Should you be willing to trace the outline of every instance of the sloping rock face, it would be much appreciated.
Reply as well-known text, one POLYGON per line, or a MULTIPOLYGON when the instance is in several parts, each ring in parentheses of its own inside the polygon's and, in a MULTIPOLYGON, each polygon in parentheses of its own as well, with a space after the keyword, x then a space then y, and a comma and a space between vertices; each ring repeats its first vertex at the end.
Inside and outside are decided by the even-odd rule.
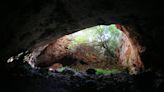
MULTIPOLYGON (((1 18, 0 25, 1 23, 0 32, 0 43, 1 41, 0 50, 0 68, 1 76, 0 81, 2 90, 6 92, 20 91, 21 92, 70 92, 89 92, 87 91, 94 92, 155 92, 164 92, 164 68, 164 62, 163 54, 164 56, 164 51, 162 43, 164 43, 164 21, 163 6, 163 2, 152 0, 147 1, 142 0, 142 2, 139 0, 2 0, 0 4, 1 15, 0 20, 1 18), (129 26, 132 26, 132 28, 136 29, 135 32, 139 33, 144 45, 146 46, 146 51, 140 56, 143 62, 146 69, 150 69, 154 72, 140 74, 136 76, 131 76, 128 74, 120 74, 115 76, 111 75, 111 77, 105 77, 99 76, 94 79, 89 75, 90 78, 83 76, 68 76, 57 74, 59 76, 55 78, 49 77, 43 77, 39 77, 40 73, 36 74, 38 70, 31 69, 31 72, 29 68, 25 69, 24 65, 17 62, 6 64, 6 60, 10 57, 17 54, 30 48, 37 43, 42 42, 48 42, 53 39, 57 39, 67 34, 69 34, 82 29, 104 24, 108 25, 112 23, 118 23, 129 26), (28 73, 30 72, 35 73, 35 74, 28 73), (135 78, 133 81, 131 78, 135 78), (119 78, 115 77, 118 76, 119 78)), ((46 46, 44 47, 40 47, 38 50, 42 51, 46 46)), ((41 53, 35 53, 36 56, 41 53)), ((44 74, 46 72, 40 71, 44 74)))
MULTIPOLYGON (((69 53, 67 49, 68 46, 70 42, 67 37, 68 36, 63 36, 65 37, 62 37, 48 44, 48 46, 44 49, 43 50, 37 58, 36 56, 37 60, 35 61, 28 61, 31 62, 35 62, 36 66, 49 66, 54 63, 56 62, 56 63, 61 59, 64 57, 69 55, 69 53)), ((36 47, 35 49, 37 49, 36 47)))
MULTIPOLYGON (((34 48, 34 49, 29 57, 30 58, 25 60, 30 64, 35 66, 36 67, 54 67, 54 69, 61 67, 64 65, 72 65, 77 61, 74 61, 68 58, 68 60, 64 60, 64 58, 69 57, 71 57, 81 61, 88 65, 94 64, 98 66, 96 67, 91 66, 94 68, 101 68, 108 69, 117 68, 125 70, 123 69, 128 69, 130 74, 137 74, 142 68, 143 70, 143 65, 139 55, 140 53, 140 47, 137 41, 133 42, 133 40, 130 36, 127 30, 123 26, 116 24, 112 24, 108 26, 104 25, 102 25, 93 27, 82 30, 75 33, 64 36, 47 44, 46 46, 45 45, 34 48), (104 61, 108 65, 102 66, 102 65, 104 61), (46 47, 45 48, 40 51, 39 49, 44 46, 46 47), (39 53, 39 54, 35 56, 34 52, 35 53, 39 53), (34 59, 31 58, 36 58, 34 59)), ((88 68, 91 67, 90 65, 88 68)))
POLYGON ((2 44, 0 47, 0 61, 2 61, 2 67, 3 67, 7 59, 12 56, 17 54, 30 48, 37 43, 42 42, 48 42, 48 44, 50 40, 56 39, 64 35, 69 34, 82 29, 87 28, 98 25, 104 24, 119 23, 125 25, 132 26, 138 34, 139 33, 144 45, 146 46, 146 51, 142 55, 142 61, 144 62, 147 69, 149 68, 155 71, 163 72, 163 67, 164 65, 163 60, 163 56, 164 50, 160 43, 164 43, 163 37, 164 34, 162 30, 164 29, 162 19, 163 21, 163 15, 161 12, 163 7, 160 2, 148 1, 150 2, 142 1, 143 2, 128 0, 124 1, 116 0, 83 0, 85 1, 77 0, 34 0, 23 0, 25 1, 16 0, 8 2, 5 3, 1 3, 1 8, 2 13, 0 30, 2 30, 0 35, 1 39, 0 39, 2 44))

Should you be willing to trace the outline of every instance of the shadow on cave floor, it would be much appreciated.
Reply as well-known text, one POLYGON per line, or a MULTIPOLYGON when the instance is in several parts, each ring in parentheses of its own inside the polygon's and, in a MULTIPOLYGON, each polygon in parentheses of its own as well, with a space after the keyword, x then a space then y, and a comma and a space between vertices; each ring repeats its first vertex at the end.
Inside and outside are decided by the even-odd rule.
MULTIPOLYGON (((133 3, 136 2, 131 0, 117 1, 119 0, 107 1, 113 3, 113 4, 108 5, 108 3, 102 4, 106 0, 98 0, 102 3, 94 2, 92 7, 88 10, 84 8, 78 8, 81 6, 89 6, 88 2, 82 4, 81 1, 74 0, 75 2, 73 8, 68 8, 70 1, 62 0, 58 0, 57 8, 50 8, 56 5, 53 4, 47 9, 44 8, 41 13, 35 14, 35 13, 39 12, 42 5, 51 0, 14 0, 9 3, 9 0, 5 0, 8 2, 6 4, 2 3, 2 18, 1 26, 2 31, 0 35, 1 35, 1 43, 4 44, 0 46, 1 50, 0 56, 6 59, 14 53, 18 53, 15 51, 20 51, 20 49, 24 49, 38 41, 37 38, 46 36, 53 33, 58 34, 53 31, 54 30, 62 28, 61 30, 68 27, 70 30, 76 28, 81 28, 81 25, 86 24, 83 27, 92 25, 98 23, 110 23, 106 21, 108 21, 111 19, 116 19, 116 17, 120 17, 121 22, 129 24, 132 23, 137 24, 141 27, 141 31, 139 31, 141 35, 145 41, 144 41, 148 48, 148 53, 145 53, 147 57, 144 57, 145 65, 152 64, 152 66, 159 68, 163 68, 163 62, 157 62, 159 61, 163 61, 163 48, 160 43, 162 43, 163 34, 163 14, 161 13, 163 10, 161 2, 157 2, 161 4, 157 4, 153 1, 144 2, 137 1, 137 3, 133 3), (66 1, 65 5, 67 5, 64 9, 63 6, 59 1, 66 1), (109 10, 113 11, 117 14, 106 14, 109 10), (68 12, 69 14, 64 12, 68 9, 73 9, 68 12), (52 23, 56 27, 51 28, 52 23), (23 41, 19 40, 19 38, 23 37, 23 41), (48 34, 43 30, 48 30, 48 34), (78 27, 71 26, 76 24, 78 27), (42 15, 48 16, 44 18, 42 15), (15 11, 20 10, 20 13, 15 11), (38 22, 43 19, 43 22, 38 22), (37 35, 39 31, 40 35, 37 35), (32 37, 34 39, 28 39, 32 37), (24 35, 27 33, 28 36, 24 35), (100 14, 100 18, 98 17, 100 14), (37 23, 34 21, 38 21, 37 23), (31 35, 28 33, 29 31, 31 35), (7 9, 4 8, 7 7, 7 9)), ((94 92, 164 92, 164 75, 154 72, 150 71, 146 71, 138 75, 130 75, 125 72, 120 73, 115 75, 91 75, 83 73, 77 74, 72 71, 64 73, 54 73, 50 72, 46 69, 32 69, 29 65, 25 63, 15 62, 8 64, 1 62, 0 65, 0 73, 1 71, 0 84, 1 84, 0 88, 2 92, 14 92, 12 91, 21 92, 83 92, 87 91, 94 92)), ((92 2, 95 0, 89 0, 92 2)), ((86 0, 85 1, 90 1, 86 0)))
POLYGON ((37 69, 31 68, 31 66, 25 62, 26 63, 23 63, 19 60, 12 62, 5 65, 9 68, 7 70, 3 71, 4 73, 3 74, 5 75, 1 75, 0 84, 1 82, 1 90, 5 90, 3 91, 8 92, 14 91, 21 92, 82 92, 86 91, 95 92, 110 92, 108 91, 115 92, 162 92, 164 91, 163 86, 164 88, 164 75, 148 71, 143 72, 137 75, 130 75, 126 72, 116 73, 118 74, 104 75, 98 75, 85 72, 76 72, 73 70, 69 69, 65 69, 65 70, 61 72, 49 71, 45 68, 37 69))

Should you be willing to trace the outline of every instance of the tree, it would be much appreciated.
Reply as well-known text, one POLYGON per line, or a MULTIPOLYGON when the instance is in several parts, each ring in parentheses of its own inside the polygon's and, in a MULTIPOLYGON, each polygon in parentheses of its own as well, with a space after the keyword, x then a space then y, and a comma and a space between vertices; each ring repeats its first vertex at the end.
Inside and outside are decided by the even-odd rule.
POLYGON ((116 46, 116 43, 114 39, 116 39, 113 37, 116 37, 112 35, 108 26, 105 26, 101 25, 97 27, 98 41, 99 46, 104 48, 105 50, 104 55, 108 56, 107 57, 107 59, 106 57, 107 61, 112 60, 112 61, 117 58, 116 57, 114 50, 115 51, 114 49, 116 48, 113 46, 116 46))

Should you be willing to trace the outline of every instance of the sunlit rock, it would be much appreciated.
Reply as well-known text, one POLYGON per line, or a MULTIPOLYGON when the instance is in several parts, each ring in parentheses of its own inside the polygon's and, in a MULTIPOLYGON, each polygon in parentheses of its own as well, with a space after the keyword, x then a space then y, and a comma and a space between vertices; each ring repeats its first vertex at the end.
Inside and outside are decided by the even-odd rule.
POLYGON ((62 37, 53 41, 46 45, 41 46, 33 49, 31 54, 29 54, 28 59, 25 60, 34 67, 49 67, 50 65, 50 70, 60 68, 63 66, 74 66, 75 68, 87 69, 92 68, 111 69, 116 68, 124 70, 124 69, 128 69, 130 74, 137 74, 143 67, 142 60, 141 62, 139 53, 140 54, 138 42, 134 41, 130 36, 129 32, 122 26, 117 24, 113 24, 109 25, 101 25, 85 29, 62 37), (85 64, 77 64, 76 61, 81 61, 85 64), (71 57, 72 59, 68 58, 66 59, 62 59, 66 57, 71 57), (75 67, 75 65, 79 66, 75 67))

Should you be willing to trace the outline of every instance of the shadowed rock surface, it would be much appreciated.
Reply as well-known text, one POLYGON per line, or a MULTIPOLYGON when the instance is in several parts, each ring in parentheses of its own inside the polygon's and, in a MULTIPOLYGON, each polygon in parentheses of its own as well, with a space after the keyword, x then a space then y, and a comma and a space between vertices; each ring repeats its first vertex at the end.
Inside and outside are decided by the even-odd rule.
POLYGON ((96 91, 103 92, 107 91, 120 92, 125 92, 129 91, 134 92, 163 92, 164 84, 163 78, 164 68, 163 70, 164 65, 163 60, 164 50, 162 44, 164 41, 164 31, 163 13, 163 3, 155 1, 143 1, 125 0, 123 1, 117 0, 64 0, 5 0, 0 3, 1 16, 0 39, 1 44, 0 47, 0 66, 1 78, 0 76, 1 91, 8 92, 12 92, 14 91, 21 92, 70 92, 75 91, 73 92, 96 91), (138 75, 133 76, 125 73, 115 74, 117 75, 103 76, 89 75, 83 74, 79 77, 71 74, 67 75, 63 74, 58 74, 52 77, 48 73, 46 69, 36 70, 30 68, 29 65, 20 62, 16 62, 8 64, 6 62, 8 58, 19 53, 28 49, 32 46, 37 43, 44 44, 54 39, 56 39, 64 35, 89 27, 102 24, 110 24, 112 23, 117 23, 125 25, 132 26, 136 31, 141 39, 142 44, 146 47, 146 51, 140 56, 142 60, 146 69, 150 69, 151 71, 146 71, 138 75))
POLYGON ((3 90, 6 92, 18 91, 23 92, 75 92, 82 92, 86 91, 103 92, 110 92, 108 91, 117 92, 163 92, 164 90, 163 88, 164 84, 164 75, 159 73, 153 72, 149 70, 145 70, 145 71, 137 75, 129 75, 126 70, 119 73, 107 75, 100 74, 102 75, 98 75, 94 74, 95 70, 91 69, 89 69, 85 72, 77 72, 74 70, 70 68, 66 68, 63 70, 53 71, 49 71, 48 68, 32 68, 27 62, 23 62, 22 57, 26 54, 22 55, 17 59, 14 59, 14 61, 10 63, 7 64, 8 67, 9 68, 5 70, 5 73, 0 72, 7 75, 2 75, 0 80, 1 82, 1 90, 3 90))
POLYGON ((148 1, 150 2, 142 1, 143 2, 127 0, 126 1, 114 0, 96 0, 98 1, 90 0, 83 0, 85 1, 77 0, 34 0, 36 1, 28 0, 22 1, 18 0, 14 1, 7 0, 1 3, 2 17, 0 30, 2 30, 0 35, 1 39, 0 39, 2 44, 0 48, 0 58, 3 63, 10 57, 30 48, 35 44, 41 42, 43 42, 39 44, 44 44, 52 40, 60 37, 66 34, 69 34, 76 31, 93 26, 105 24, 117 23, 125 25, 132 26, 140 36, 142 44, 146 47, 146 52, 142 54, 142 60, 145 64, 145 67, 153 69, 154 71, 163 72, 163 68, 164 64, 162 63, 163 59, 163 55, 164 51, 160 43, 163 43, 163 24, 162 19, 163 21, 163 15, 161 12, 162 7, 162 3, 158 2, 148 1))
POLYGON ((2 75, 0 80, 2 85, 1 86, 1 90, 5 91, 6 92, 14 92, 12 91, 25 92, 82 92, 86 91, 103 92, 110 92, 108 91, 117 92, 163 92, 164 80, 164 75, 162 75, 158 73, 154 73, 151 71, 146 71, 137 75, 129 75, 126 71, 120 73, 108 75, 96 75, 92 72, 94 71, 89 70, 86 72, 74 72, 76 71, 70 69, 66 69, 61 72, 53 71, 49 71, 45 68, 39 69, 30 68, 32 67, 28 64, 26 63, 20 63, 19 60, 8 64, 11 67, 6 71, 8 75, 6 76, 2 75))

